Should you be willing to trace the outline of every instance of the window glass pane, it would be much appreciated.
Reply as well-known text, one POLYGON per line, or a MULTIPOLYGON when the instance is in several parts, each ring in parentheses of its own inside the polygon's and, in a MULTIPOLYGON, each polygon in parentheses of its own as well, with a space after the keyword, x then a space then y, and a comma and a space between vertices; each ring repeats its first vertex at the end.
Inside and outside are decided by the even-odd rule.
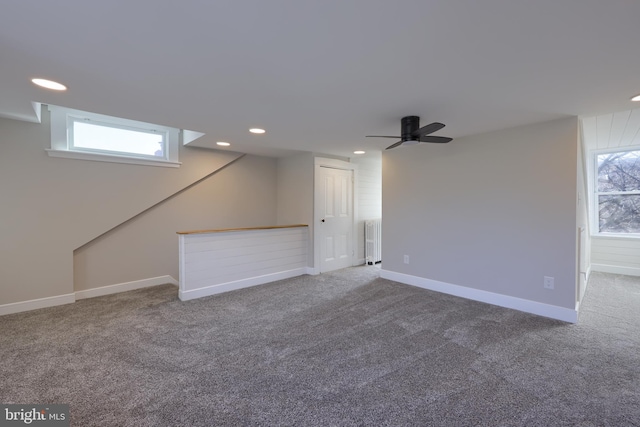
POLYGON ((610 195, 608 196, 599 196, 598 202, 599 204, 599 228, 600 232, 626 233, 640 233, 640 195, 610 195))
POLYGON ((162 134, 152 133, 134 130, 117 128, 95 124, 87 122, 81 122, 75 121, 73 124, 73 147, 80 148, 108 151, 150 156, 164 157, 164 139, 162 134))
POLYGON ((605 154, 601 154, 597 156, 598 173, 597 182, 598 187, 597 191, 601 192, 624 191, 631 191, 640 190, 640 151, 632 151, 628 152, 621 152, 605 154))

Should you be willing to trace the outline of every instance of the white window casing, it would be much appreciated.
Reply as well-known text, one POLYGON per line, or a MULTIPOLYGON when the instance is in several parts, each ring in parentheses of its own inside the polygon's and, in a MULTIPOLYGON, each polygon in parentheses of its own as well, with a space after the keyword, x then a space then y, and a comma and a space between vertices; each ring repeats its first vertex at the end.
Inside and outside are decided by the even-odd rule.
MULTIPOLYGON (((600 189, 599 182, 599 170, 598 157, 604 155, 622 153, 640 152, 640 147, 624 147, 624 149, 592 150, 590 156, 589 175, 590 173, 589 185, 592 196, 590 206, 591 228, 593 237, 604 237, 626 239, 640 239, 640 232, 630 231, 601 231, 600 204, 600 198, 610 196, 621 196, 626 197, 631 196, 640 197, 640 189, 622 190, 613 190, 615 189, 604 190, 600 189)), ((634 221, 640 222, 640 218, 634 221)))
POLYGON ((165 167, 180 167, 178 157, 180 133, 179 129, 131 120, 76 110, 57 106, 49 105, 49 110, 51 114, 51 148, 47 150, 49 156, 85 160, 165 167), (106 133, 119 134, 126 133, 153 136, 159 143, 157 154, 137 152, 124 148, 115 141, 112 147, 103 148, 79 141, 74 138, 74 129, 79 129, 82 124, 93 125, 94 129, 103 128, 106 133))

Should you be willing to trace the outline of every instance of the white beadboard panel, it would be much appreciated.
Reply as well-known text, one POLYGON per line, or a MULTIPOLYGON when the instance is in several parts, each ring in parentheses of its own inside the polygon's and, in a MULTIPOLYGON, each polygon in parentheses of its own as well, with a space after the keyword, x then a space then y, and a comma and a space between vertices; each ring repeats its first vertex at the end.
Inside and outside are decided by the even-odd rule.
POLYGON ((352 159, 353 162, 358 164, 358 215, 356 224, 357 240, 358 244, 356 248, 357 252, 357 257, 364 262, 365 254, 365 239, 364 232, 366 220, 378 218, 382 217, 382 157, 381 152, 377 154, 365 157, 360 157, 352 159))
POLYGON ((228 258, 219 258, 197 263, 187 263, 186 266, 188 274, 187 278, 193 277, 200 272, 215 272, 216 275, 229 271, 234 271, 238 268, 243 271, 248 269, 247 262, 247 256, 251 257, 250 269, 268 267, 272 265, 277 266, 288 263, 292 260, 298 260, 307 256, 300 247, 296 250, 278 251, 267 251, 260 253, 251 253, 246 256, 239 256, 228 258))
POLYGON ((251 242, 252 246, 272 242, 274 237, 277 236, 279 241, 284 241, 299 240, 303 233, 296 229, 266 229, 268 230, 250 231, 218 232, 201 234, 188 234, 189 238, 185 242, 186 246, 193 247, 193 250, 198 250, 199 245, 208 245, 205 247, 213 249, 227 245, 231 246, 234 245, 241 247, 247 245, 247 242, 251 242), (265 234, 264 231, 270 231, 274 235, 265 234))
POLYGON ((596 117, 590 117, 581 119, 582 129, 582 135, 584 143, 585 149, 585 154, 589 150, 597 149, 597 127, 596 123, 597 119, 596 117))
POLYGON ((635 249, 627 247, 611 246, 599 246, 595 248, 594 247, 593 252, 600 254, 607 255, 622 255, 635 256, 638 262, 640 262, 640 257, 638 257, 638 251, 635 249))
POLYGON ((221 258, 213 259, 199 263, 186 263, 187 278, 199 276, 204 271, 215 275, 224 274, 227 272, 233 272, 237 270, 243 271, 256 269, 267 268, 272 266, 276 268, 280 265, 290 264, 306 257, 303 247, 295 251, 277 251, 279 252, 266 251, 261 253, 249 252, 244 256, 240 256, 229 258, 221 258))
POLYGON ((610 135, 609 136, 608 148, 615 148, 620 146, 621 140, 624 133, 627 127, 631 114, 630 110, 614 114, 613 117, 610 135))
POLYGON ((640 108, 637 109, 623 111, 598 116, 582 118, 582 128, 583 138, 587 151, 593 150, 623 148, 640 144, 640 108))
POLYGON ((244 287, 276 280, 284 274, 288 277, 291 272, 305 273, 308 266, 308 227, 295 227, 297 228, 250 230, 227 232, 217 232, 181 235, 180 259, 181 276, 180 291, 181 299, 192 298, 244 287), (204 289, 204 291, 192 292, 204 289))
MULTIPOLYGON (((214 251, 222 249, 241 248, 245 248, 249 246, 257 247, 270 246, 273 242, 271 239, 275 236, 255 236, 255 238, 241 239, 233 239, 227 240, 223 238, 220 238, 216 241, 207 241, 191 242, 187 239, 185 249, 192 253, 194 252, 209 251, 214 251)), ((299 235, 278 235, 278 242, 284 243, 289 242, 298 242, 307 238, 299 235)))
MULTIPOLYGON (((247 247, 235 247, 233 248, 222 248, 214 250, 206 250, 192 253, 188 260, 186 260, 187 264, 196 264, 204 261, 209 262, 213 258, 217 258, 222 257, 226 258, 241 257, 246 255, 247 247)), ((254 246, 250 247, 256 252, 265 252, 261 249, 265 246, 268 246, 270 251, 285 251, 290 250, 299 251, 306 243, 304 239, 295 241, 278 243, 269 245, 254 246)))
POLYGON ((187 301, 192 299, 204 297, 258 285, 294 277, 304 274, 310 274, 307 268, 301 268, 297 269, 289 270, 278 273, 271 274, 225 283, 218 285, 213 285, 186 291, 179 290, 179 297, 181 301, 187 301))
POLYGON ((624 267, 608 265, 598 264, 592 264, 592 271, 608 273, 614 274, 618 274, 632 276, 640 276, 640 268, 624 267))
POLYGON ((377 218, 381 216, 381 200, 382 178, 382 166, 381 157, 358 159, 359 168, 358 187, 359 219, 364 220, 373 218, 377 218))
POLYGON ((191 236, 190 242, 201 241, 220 241, 220 235, 225 235, 225 240, 244 239, 252 238, 258 236, 265 235, 265 232, 273 233, 274 235, 291 234, 299 234, 301 229, 302 230, 306 229, 306 226, 301 225, 301 226, 277 228, 255 228, 224 230, 215 230, 190 233, 185 233, 183 234, 191 236))
POLYGON ((596 248, 604 247, 619 248, 640 249, 640 238, 609 237, 601 235, 599 236, 593 236, 593 243, 596 248))
POLYGON ((616 262, 622 265, 628 262, 636 264, 640 264, 640 255, 638 255, 638 251, 634 249, 606 247, 597 247, 592 249, 592 257, 599 263, 602 261, 614 261, 619 260, 616 262))
POLYGON ((299 255, 299 256, 251 263, 250 265, 245 264, 219 268, 214 267, 210 269, 204 270, 192 271, 187 268, 186 278, 188 283, 196 281, 200 282, 205 281, 209 281, 219 283, 230 280, 232 278, 236 279, 245 276, 249 276, 258 274, 262 275, 284 269, 291 269, 296 268, 302 264, 306 264, 306 255, 299 255))
POLYGON ((289 264, 283 264, 278 266, 278 269, 271 266, 259 268, 255 268, 251 270, 238 270, 234 272, 228 272, 224 274, 218 274, 208 277, 195 278, 191 277, 187 278, 188 287, 185 287, 185 290, 189 290, 202 288, 253 278, 277 274, 283 271, 287 271, 303 269, 305 268, 298 266, 302 263, 298 260, 289 264))
POLYGON ((224 254, 225 257, 230 257, 239 250, 245 252, 240 252, 244 255, 248 249, 254 252, 262 252, 268 250, 286 249, 289 247, 299 248, 302 243, 306 242, 306 239, 297 240, 283 239, 283 241, 277 243, 280 246, 274 246, 274 243, 270 243, 262 241, 257 243, 253 243, 250 241, 242 241, 230 242, 228 246, 224 246, 223 242, 217 242, 210 247, 201 245, 193 246, 186 245, 185 250, 190 254, 200 253, 210 257, 216 257, 220 254, 224 254), (242 245, 239 243, 245 243, 242 245))
POLYGON ((632 267, 636 268, 640 267, 640 263, 638 260, 638 256, 634 255, 625 255, 619 254, 605 253, 593 252, 592 257, 597 260, 597 264, 615 265, 632 267))
POLYGON ((607 114, 598 116, 596 121, 597 125, 597 133, 598 149, 604 149, 608 148, 611 131, 611 127, 613 119, 613 114, 607 114))
MULTIPOLYGON (((245 248, 249 247, 262 248, 273 245, 274 241, 272 239, 277 236, 272 236, 271 239, 266 236, 256 236, 255 239, 222 240, 213 242, 199 242, 195 244, 186 243, 186 248, 190 253, 207 251, 210 252, 214 252, 219 250, 239 248, 245 248)), ((277 237, 277 243, 293 243, 298 244, 301 242, 306 241, 306 237, 298 235, 282 235, 277 237)))
POLYGON ((634 145, 637 141, 638 134, 640 129, 640 109, 636 109, 631 111, 630 117, 620 142, 621 147, 634 145))
POLYGON ((592 239, 591 254, 591 260, 593 264, 635 269, 640 268, 640 239, 607 238, 601 237, 595 237, 592 239))

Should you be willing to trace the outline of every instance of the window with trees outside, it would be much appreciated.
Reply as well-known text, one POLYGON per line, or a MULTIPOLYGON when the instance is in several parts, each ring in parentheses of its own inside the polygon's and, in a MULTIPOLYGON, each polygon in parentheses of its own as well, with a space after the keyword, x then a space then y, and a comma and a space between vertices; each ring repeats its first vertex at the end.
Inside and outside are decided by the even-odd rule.
POLYGON ((595 154, 595 164, 597 173, 595 174, 595 196, 594 204, 597 215, 599 233, 616 233, 621 234, 640 233, 640 149, 595 154))

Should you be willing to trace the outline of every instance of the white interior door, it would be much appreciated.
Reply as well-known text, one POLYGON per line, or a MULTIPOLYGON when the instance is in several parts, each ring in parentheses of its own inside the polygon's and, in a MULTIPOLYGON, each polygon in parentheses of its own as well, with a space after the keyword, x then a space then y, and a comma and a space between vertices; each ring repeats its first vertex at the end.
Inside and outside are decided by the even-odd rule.
POLYGON ((352 266, 353 254, 353 171, 321 166, 318 171, 318 183, 316 187, 318 192, 319 209, 317 214, 320 242, 320 272, 325 272, 352 266))

